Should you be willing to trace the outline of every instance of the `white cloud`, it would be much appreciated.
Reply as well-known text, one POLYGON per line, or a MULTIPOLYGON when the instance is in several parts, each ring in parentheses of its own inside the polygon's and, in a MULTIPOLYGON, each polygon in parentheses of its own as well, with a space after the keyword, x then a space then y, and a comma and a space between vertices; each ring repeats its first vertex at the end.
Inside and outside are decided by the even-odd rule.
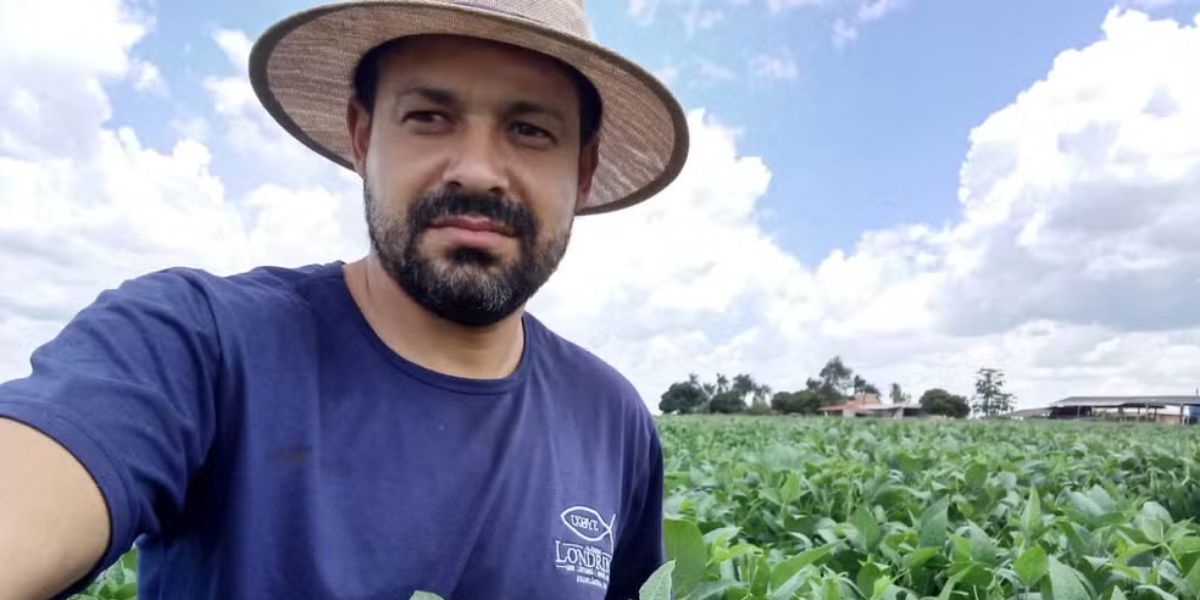
POLYGON ((5 82, 0 88, 0 154, 33 159, 59 153, 80 154, 94 150, 95 138, 88 133, 110 117, 111 107, 102 88, 105 83, 122 79, 129 75, 133 66, 127 55, 128 49, 146 33, 151 24, 149 19, 122 6, 117 0, 71 1, 58 2, 0 2, 0 81, 5 82), (61 18, 64 13, 72 14, 70 19, 61 18))
POLYGON ((844 18, 840 18, 834 21, 832 28, 832 36, 833 44, 836 48, 841 49, 858 38, 858 30, 856 26, 852 25, 844 18))
MULTIPOLYGON (((27 372, 28 355, 101 291, 142 273, 174 265, 189 265, 220 273, 238 272, 258 264, 291 264, 359 255, 363 250, 361 229, 348 214, 362 213, 353 195, 338 203, 336 194, 315 183, 304 186, 263 185, 243 199, 231 199, 221 178, 212 172, 210 148, 187 133, 207 129, 202 119, 179 122, 175 129, 181 136, 168 153, 146 148, 132 129, 109 127, 111 108, 104 84, 124 80, 154 90, 157 68, 133 55, 132 48, 147 33, 147 20, 115 2, 79 0, 76 6, 0 3, 0 36, 0 71, 5 77, 0 116, 0 256, 6 266, 0 273, 0 380, 27 372), (65 20, 63 32, 42 22, 65 10, 85 17, 65 20), (49 35, 24 36, 24 28, 37 26, 49 35)), ((255 119, 244 109, 237 85, 219 80, 213 93, 228 119, 255 119)), ((275 135, 262 131, 260 150, 288 151, 275 135)), ((225 48, 233 53, 236 43, 226 43, 225 48)), ((304 169, 302 161, 290 167, 304 169)))
POLYGON ((694 3, 689 9, 681 18, 684 24, 686 34, 689 38, 698 32, 708 30, 713 28, 725 18, 725 14, 722 10, 716 9, 705 8, 699 3, 694 3))
POLYGON ((628 16, 640 25, 645 26, 653 22, 659 1, 657 0, 628 0, 627 11, 628 16))
POLYGON ((779 54, 759 54, 752 57, 749 61, 749 69, 757 76, 771 79, 786 80, 795 80, 798 74, 798 69, 792 56, 788 53, 779 54))
POLYGON ((836 251, 812 268, 780 250, 755 222, 756 206, 770 175, 761 161, 738 154, 736 133, 695 112, 690 116, 695 139, 690 163, 677 183, 649 203, 621 213, 582 220, 569 257, 537 306, 552 323, 628 372, 651 405, 667 384, 692 372, 750 372, 779 388, 798 386, 830 356, 838 353, 879 385, 897 381, 916 392, 936 385, 969 394, 975 370, 984 365, 1004 368, 1023 405, 1042 404, 1072 393, 1187 393, 1196 385, 1195 368, 1200 355, 1200 209, 1200 127, 1200 82, 1188 57, 1200 56, 1200 30, 1133 12, 1112 11, 1103 24, 1104 39, 1088 47, 1062 53, 1047 76, 975 129, 961 175, 962 217, 946 227, 910 226, 865 233, 849 252, 836 251))
POLYGON ((705 59, 696 59, 696 66, 699 76, 703 82, 710 83, 720 83, 732 81, 737 78, 737 73, 730 69, 718 63, 705 59))
POLYGON ((902 8, 907 4, 909 0, 855 0, 854 10, 835 19, 832 26, 832 41, 834 46, 839 49, 843 48, 858 39, 860 27, 868 23, 880 20, 902 8))
POLYGON ((1150 330, 1200 326, 1200 286, 1195 284, 1200 274, 1200 203, 1200 138, 1190 132, 1200 131, 1200 81, 1188 56, 1200 56, 1200 35, 1195 27, 1182 27, 1170 21, 1153 21, 1141 13, 1112 11, 1104 22, 1105 39, 1087 48, 1060 54, 1048 76, 971 132, 971 149, 962 169, 961 199, 966 219, 952 232, 944 317, 951 328, 961 331, 994 331, 1034 318, 1102 324, 1124 330, 1150 330))
POLYGON ((785 10, 794 8, 817 7, 823 6, 829 3, 829 0, 767 0, 768 9, 773 13, 777 13, 785 10))
POLYGON ((857 13, 857 17, 860 22, 868 22, 878 20, 895 11, 905 4, 907 0, 867 0, 859 6, 857 13))
POLYGON ((218 30, 212 38, 225 54, 234 73, 204 78, 204 86, 211 95, 215 112, 222 120, 224 137, 231 150, 253 166, 258 178, 299 188, 317 185, 352 190, 357 184, 357 176, 316 154, 285 132, 262 106, 254 92, 247 74, 248 59, 252 42, 242 31, 218 30))
POLYGON ((1127 0, 1131 6, 1147 9, 1155 9, 1174 5, 1179 3, 1179 0, 1127 0))
POLYGON ((167 85, 156 65, 152 63, 144 61, 135 61, 133 71, 133 85, 136 90, 156 96, 163 97, 167 95, 167 85))

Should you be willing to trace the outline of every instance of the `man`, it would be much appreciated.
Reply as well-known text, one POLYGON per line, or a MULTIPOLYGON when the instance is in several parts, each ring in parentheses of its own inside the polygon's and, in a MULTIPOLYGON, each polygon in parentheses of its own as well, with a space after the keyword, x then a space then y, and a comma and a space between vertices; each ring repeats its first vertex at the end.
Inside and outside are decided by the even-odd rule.
POLYGON ((102 295, 32 357, 33 375, 0 386, 0 598, 43 598, 75 591, 138 541, 140 598, 348 598, 402 600, 421 589, 452 598, 629 598, 661 561, 661 452, 652 419, 630 384, 602 361, 553 334, 522 309, 565 253, 574 216, 622 208, 649 197, 677 175, 687 151, 686 125, 677 102, 645 71, 589 41, 581 0, 354 2, 313 9, 288 18, 262 35, 251 56, 251 81, 268 111, 306 146, 362 175, 371 251, 363 260, 293 269, 265 268, 229 278, 176 268, 134 279, 102 295))

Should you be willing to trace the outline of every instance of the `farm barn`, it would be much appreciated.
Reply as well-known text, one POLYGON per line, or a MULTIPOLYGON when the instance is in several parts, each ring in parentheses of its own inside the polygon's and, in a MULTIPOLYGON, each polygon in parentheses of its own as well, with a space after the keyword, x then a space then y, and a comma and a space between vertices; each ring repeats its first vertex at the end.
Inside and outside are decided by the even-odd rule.
POLYGON ((1049 408, 1048 419, 1073 419, 1090 418, 1097 419, 1147 421, 1166 423, 1195 423, 1200 415, 1200 396, 1081 396, 1067 398, 1054 402, 1049 408))

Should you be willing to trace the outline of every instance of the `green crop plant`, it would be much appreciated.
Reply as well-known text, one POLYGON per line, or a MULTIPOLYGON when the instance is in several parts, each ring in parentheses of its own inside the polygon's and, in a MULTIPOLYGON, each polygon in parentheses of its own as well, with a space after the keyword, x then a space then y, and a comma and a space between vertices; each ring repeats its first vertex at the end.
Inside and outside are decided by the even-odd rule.
MULTIPOLYGON (((642 588, 639 600, 777 600, 800 599, 895 600, 927 599, 946 600, 1184 600, 1200 598, 1200 484, 1194 476, 1200 457, 1200 428, 1147 424, 684 416, 659 419, 665 459, 665 545, 669 561, 642 588)), ((136 576, 132 552, 78 597, 105 600, 134 598, 136 576)))

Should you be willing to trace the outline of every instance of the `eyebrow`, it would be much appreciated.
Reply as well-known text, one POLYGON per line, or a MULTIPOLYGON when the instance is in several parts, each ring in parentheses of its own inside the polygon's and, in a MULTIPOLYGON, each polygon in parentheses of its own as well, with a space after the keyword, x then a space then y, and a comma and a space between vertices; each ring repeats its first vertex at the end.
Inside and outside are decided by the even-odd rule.
POLYGON ((397 103, 409 96, 417 96, 436 104, 446 106, 458 106, 460 103, 458 96, 450 90, 430 87, 422 85, 414 85, 398 92, 395 96, 397 103))
MULTIPOLYGON (((440 106, 459 108, 462 103, 459 95, 450 90, 417 84, 401 90, 395 95, 397 105, 402 100, 410 96, 417 96, 440 106)), ((564 126, 568 121, 563 111, 537 102, 526 100, 519 100, 508 103, 504 108, 504 116, 511 117, 521 115, 542 115, 555 120, 564 126)))
POLYGON ((508 116, 527 115, 543 115, 552 119, 557 120, 560 124, 565 126, 567 122, 566 116, 560 110, 530 101, 518 101, 510 104, 507 108, 506 112, 508 116))

